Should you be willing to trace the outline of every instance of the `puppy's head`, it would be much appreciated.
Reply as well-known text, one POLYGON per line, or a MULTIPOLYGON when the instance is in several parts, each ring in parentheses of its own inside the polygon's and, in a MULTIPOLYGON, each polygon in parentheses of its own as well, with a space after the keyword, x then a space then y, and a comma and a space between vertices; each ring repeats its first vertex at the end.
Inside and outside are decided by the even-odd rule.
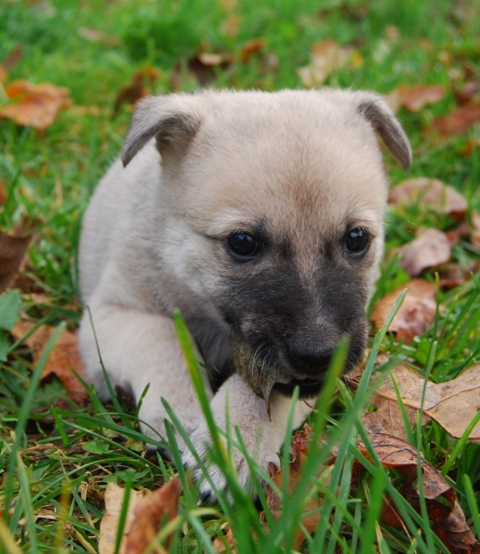
POLYGON ((126 165, 146 142, 155 137, 162 161, 162 180, 159 207, 164 223, 159 229, 158 247, 164 266, 189 290, 189 298, 201 298, 201 309, 214 313, 237 331, 268 368, 282 375, 278 389, 287 394, 298 384, 304 397, 317 394, 333 352, 343 334, 349 338, 348 367, 361 360, 367 337, 366 308, 373 291, 383 247, 383 219, 387 195, 387 183, 376 131, 392 153, 406 169, 412 162, 409 141, 389 108, 381 98, 372 93, 326 90, 320 91, 244 92, 205 92, 198 94, 147 98, 137 109, 122 155, 126 165))

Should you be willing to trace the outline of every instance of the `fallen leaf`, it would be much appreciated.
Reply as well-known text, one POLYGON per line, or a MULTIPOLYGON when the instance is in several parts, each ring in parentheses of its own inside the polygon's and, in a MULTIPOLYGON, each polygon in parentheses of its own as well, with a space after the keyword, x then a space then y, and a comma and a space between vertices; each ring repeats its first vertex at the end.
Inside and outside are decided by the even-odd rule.
POLYGON ((118 114, 122 105, 125 103, 133 105, 139 100, 150 93, 155 81, 160 75, 160 71, 148 66, 138 71, 132 76, 130 84, 120 89, 116 97, 113 110, 112 117, 115 118, 118 114), (146 82, 151 86, 148 89, 146 82))
POLYGON ((236 552, 236 550, 232 550, 236 543, 232 530, 229 526, 227 532, 222 534, 222 536, 215 539, 212 544, 214 552, 217 554, 221 554, 227 551, 232 552, 236 552))
POLYGON ((8 77, 8 72, 16 66, 20 59, 23 53, 23 48, 20 46, 15 46, 9 53, 5 59, 0 65, 0 83, 6 82, 8 77))
MULTIPOLYGON (((105 513, 100 524, 99 547, 99 554, 113 554, 115 550, 116 539, 118 526, 124 500, 125 490, 113 482, 107 484, 105 492, 105 513)), ((134 517, 133 513, 140 500, 145 496, 145 492, 136 491, 132 489, 130 493, 129 503, 125 523, 124 532, 126 532, 131 524, 134 517)), ((126 536, 124 536, 121 543, 120 552, 124 553, 126 541, 126 536)))
MULTIPOLYGON (((288 495, 290 496, 296 488, 301 477, 302 466, 305 462, 306 458, 304 451, 298 449, 296 445, 300 444, 303 448, 310 437, 310 429, 307 425, 307 428, 296 432, 293 438, 290 453, 292 460, 289 466, 289 470, 288 495)), ((320 517, 320 513, 317 509, 321 500, 320 498, 312 498, 304 509, 304 513, 314 512, 302 518, 302 524, 309 534, 313 534, 317 528, 320 517)), ((283 508, 282 501, 270 486, 266 486, 266 499, 269 507, 274 518, 278 518, 283 508)), ((283 487, 283 474, 274 463, 270 463, 268 469, 272 480, 281 491, 283 487)), ((305 539, 305 533, 298 527, 295 538, 292 546, 295 551, 299 550, 305 539)))
POLYGON ((0 232, 0 293, 4 291, 13 281, 23 261, 29 244, 32 236, 17 237, 19 236, 11 236, 4 232, 0 232))
MULTIPOLYGON (((60 335, 51 352, 42 374, 42 379, 47 378, 53 374, 62 382, 66 389, 69 397, 77 403, 82 406, 88 403, 89 396, 87 392, 70 368, 72 368, 83 378, 85 378, 83 366, 78 349, 78 338, 77 334, 65 329, 60 335)), ((42 325, 31 334, 24 342, 32 350, 34 358, 34 364, 38 362, 48 341, 56 328, 46 325, 42 325)), ((20 321, 13 327, 12 334, 15 340, 20 340, 35 324, 25 321, 20 321)))
POLYGON ((78 29, 78 35, 91 42, 100 42, 109 46, 114 47, 119 45, 120 41, 116 36, 109 35, 103 32, 96 28, 90 27, 82 27, 78 29))
POLYGON ((265 46, 265 40, 262 38, 253 38, 245 43, 242 47, 239 56, 241 63, 246 64, 254 54, 258 54, 262 52, 265 46))
POLYGON ((201 86, 207 86, 215 79, 216 75, 215 67, 225 69, 233 62, 233 56, 211 53, 200 53, 188 61, 188 70, 190 74, 194 75, 201 86))
MULTIPOLYGON (((382 465, 387 468, 393 468, 404 475, 405 481, 400 491, 407 500, 418 510, 419 506, 418 497, 418 485, 414 485, 417 479, 417 465, 419 461, 422 467, 422 475, 424 496, 427 501, 427 507, 430 518, 434 520, 439 519, 446 519, 452 511, 455 500, 455 492, 452 486, 447 483, 435 468, 429 464, 417 450, 406 441, 388 434, 380 433, 368 435, 377 456, 382 465)), ((368 451, 360 442, 359 449, 366 458, 371 459, 368 451)))
POLYGON ((411 277, 416 277, 426 269, 436 267, 449 261, 451 257, 451 245, 445 233, 436 229, 428 229, 423 231, 411 242, 403 246, 400 250, 399 264, 411 277))
POLYGON ((433 522, 433 530, 452 553, 461 553, 466 551, 470 554, 478 554, 480 551, 480 545, 475 538, 470 529, 466 521, 465 516, 457 500, 455 500, 454 507, 449 516, 445 519, 433 522))
POLYGON ((439 286, 444 290, 450 290, 468 281, 471 272, 475 272, 478 268, 478 264, 475 262, 468 263, 464 268, 459 263, 450 261, 437 267, 436 270, 439 275, 439 286))
POLYGON ((433 122, 432 127, 438 131, 441 135, 446 137, 458 134, 466 133, 474 123, 480 121, 480 102, 469 102, 460 106, 452 113, 444 117, 439 118, 433 122))
POLYGON ((306 87, 311 88, 323 84, 331 73, 335 70, 341 69, 350 64, 359 67, 363 64, 363 60, 358 52, 353 47, 340 47, 338 43, 332 39, 327 39, 316 42, 313 47, 311 54, 311 63, 307 66, 299 69, 298 73, 303 83, 306 87))
MULTIPOLYGON (((172 520, 178 513, 178 507, 181 488, 179 479, 173 477, 170 482, 140 499, 136 505, 133 512, 133 518, 130 526, 126 533, 127 537, 124 554, 143 554, 151 543, 154 541, 163 524, 172 520)), ((167 538, 167 548, 169 542, 167 538)))
MULTIPOLYGON (((464 371, 455 379, 437 384, 430 381, 427 383, 423 407, 423 412, 425 416, 435 421, 450 435, 455 439, 459 440, 480 409, 480 364, 476 364, 464 371)), ((400 364, 392 373, 392 377, 387 379, 375 392, 378 397, 397 403, 397 399, 391 378, 394 378, 405 406, 416 410, 420 409, 424 385, 424 377, 417 372, 400 364)), ((469 434, 468 441, 480 444, 480 421, 469 434)))
POLYGON ((32 126, 40 130, 44 130, 54 122, 60 110, 71 105, 68 88, 58 87, 50 83, 33 84, 23 80, 17 80, 6 86, 5 90, 8 97, 13 102, 7 106, 0 108, 0 117, 12 119, 16 123, 23 126, 32 126))
POLYGON ((480 93, 480 79, 476 79, 467 83, 459 90, 453 90, 454 94, 459 104, 466 104, 470 102, 476 98, 480 93))
POLYGON ((437 213, 450 215, 458 219, 464 219, 468 206, 466 199, 460 193, 450 186, 446 185, 441 180, 421 177, 404 180, 397 185, 390 191, 389 200, 391 204, 403 206, 416 204, 422 208, 426 208, 437 213))
MULTIPOLYGON (((465 517, 456 499, 455 489, 441 475, 433 466, 429 464, 417 450, 405 440, 386 433, 369 432, 369 438, 376 455, 382 465, 387 468, 393 468, 405 478, 399 491, 414 509, 420 512, 419 487, 417 482, 418 472, 417 465, 421 464, 422 486, 429 519, 432 520, 434 529, 452 553, 468 551, 476 553, 480 552, 480 545, 468 527, 465 517)), ((395 506, 390 496, 386 494, 381 513, 381 520, 388 525, 395 527, 405 527, 400 515, 395 506)), ((367 459, 372 460, 370 453, 360 440, 357 448, 367 459)), ((356 461, 354 468, 359 470, 362 466, 360 462, 356 461)), ((336 456, 329 459, 330 465, 335 462, 336 456)))
POLYGON ((409 344, 416 336, 421 334, 433 325, 436 312, 436 285, 421 279, 413 279, 407 283, 399 286, 377 303, 372 314, 372 320, 379 329, 382 326, 399 295, 406 287, 407 293, 403 303, 393 320, 387 332, 395 334, 397 342, 403 339, 406 344, 409 344))
POLYGON ((465 144, 464 148, 460 151, 460 154, 465 157, 472 155, 472 153, 477 150, 476 149, 480 148, 480 139, 468 139, 465 144))
POLYGON ((476 212, 473 212, 472 217, 472 224, 473 228, 471 236, 471 240, 472 244, 478 248, 480 248, 480 213, 476 212))
POLYGON ((399 108, 404 107, 411 112, 417 112, 421 110, 427 105, 435 103, 444 98, 445 94, 445 88, 441 85, 427 85, 423 84, 412 87, 402 84, 385 98, 394 111, 397 111, 399 108))
MULTIPOLYGON (((362 419, 365 427, 369 434, 375 434, 380 433, 389 434, 404 440, 408 440, 408 434, 403 419, 401 410, 397 401, 393 401, 381 397, 375 396, 370 403, 375 407, 377 411, 365 413, 362 419)), ((411 428, 415 423, 417 410, 410 407, 405 407, 406 414, 411 428)))
POLYGON ((6 183, 4 179, 0 179, 0 206, 4 205, 8 199, 8 195, 6 187, 6 183))
POLYGON ((233 13, 228 15, 224 20, 221 25, 221 32, 225 34, 231 38, 236 38, 239 32, 241 25, 241 18, 236 14, 233 13))

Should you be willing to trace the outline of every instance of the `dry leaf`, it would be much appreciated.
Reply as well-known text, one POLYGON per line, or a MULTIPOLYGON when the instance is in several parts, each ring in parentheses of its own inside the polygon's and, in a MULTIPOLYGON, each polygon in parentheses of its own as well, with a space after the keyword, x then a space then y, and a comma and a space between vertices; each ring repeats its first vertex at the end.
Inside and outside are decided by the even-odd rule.
POLYGON ((8 195, 6 187, 6 183, 4 179, 0 179, 0 206, 4 205, 8 199, 8 195))
POLYGON ((372 319, 378 328, 382 326, 399 295, 407 287, 407 293, 403 303, 393 320, 387 332, 395 334, 397 342, 402 338, 406 344, 410 344, 414 337, 421 334, 429 328, 430 328, 434 321, 436 310, 436 286, 433 284, 421 279, 415 279, 396 288, 377 303, 372 314, 372 319))
MULTIPOLYGON (((42 380, 53 374, 57 376, 66 388, 68 396, 82 407, 88 403, 89 396, 87 392, 70 368, 72 368, 83 378, 85 378, 83 366, 78 349, 78 335, 65 329, 60 335, 55 344, 48 359, 42 374, 42 380)), ((24 342, 32 350, 34 358, 34 364, 38 362, 46 345, 56 328, 46 325, 42 325, 29 336, 24 342)), ((32 322, 20 321, 13 327, 12 334, 15 340, 21 339, 34 325, 32 322)))
POLYGON ((109 35, 95 28, 91 27, 82 27, 78 29, 78 34, 82 37, 91 42, 100 42, 112 47, 119 46, 120 40, 115 36, 109 35))
POLYGON ((445 519, 433 522, 433 530, 449 550, 453 553, 460 554, 466 551, 470 554, 476 554, 480 553, 480 545, 476 540, 469 527, 465 519, 465 516, 457 500, 455 500, 454 507, 449 516, 445 519))
POLYGON ((471 243, 478 248, 480 248, 480 213, 476 212, 475 211, 472 215, 472 224, 473 228, 471 236, 471 243))
MULTIPOLYGON (((213 549, 216 554, 221 554, 227 551, 227 548, 231 552, 236 543, 233 533, 230 527, 228 527, 227 532, 222 537, 218 537, 214 540, 212 545, 213 549)), ((236 550, 233 551, 236 552, 236 550)))
POLYGON ((327 39, 316 42, 313 47, 311 54, 311 61, 310 65, 299 69, 298 73, 303 83, 306 87, 311 88, 323 84, 328 77, 334 70, 341 69, 350 64, 356 67, 361 67, 363 60, 359 53, 354 49, 350 47, 340 47, 336 41, 332 39, 327 39))
POLYGON ((437 179, 433 179, 421 177, 402 181, 391 190, 389 196, 389 201, 391 204, 404 206, 418 204, 419 207, 426 208, 437 213, 451 215, 457 219, 464 219, 468 206, 466 199, 456 190, 437 179))
POLYGON ((441 85, 427 85, 421 84, 412 88, 407 85, 401 85, 387 96, 386 99, 390 106, 396 111, 401 107, 404 107, 411 112, 417 112, 421 110, 427 105, 435 103, 441 100, 445 95, 445 88, 441 85))
POLYGON ((127 537, 124 554, 143 554, 158 534, 163 524, 170 521, 177 516, 181 487, 179 479, 173 478, 169 483, 154 491, 138 501, 133 511, 133 519, 129 528, 126 533, 127 537))
MULTIPOLYGON (((105 492, 105 514, 102 519, 100 524, 99 547, 99 554, 113 554, 115 550, 116 539, 119 520, 124 498, 125 490, 114 483, 108 483, 105 492)), ((133 490, 131 489, 124 531, 127 531, 134 518, 133 514, 134 510, 146 493, 133 490)), ((124 553, 126 538, 124 535, 121 542, 120 552, 124 553)))
POLYGON ((457 108, 454 112, 447 116, 438 119, 433 122, 432 127, 438 131, 443 136, 449 136, 466 133, 474 123, 480 121, 480 102, 469 102, 457 108))
MULTIPOLYGON (((444 290, 449 290, 458 286, 468 281, 470 273, 476 271, 479 265, 475 262, 468 263, 464 269, 458 262, 448 262, 436 268, 439 275, 439 285, 444 290)), ((452 243, 449 236, 450 243, 452 243)))
POLYGON ((23 47, 19 46, 15 46, 10 52, 5 59, 0 65, 0 83, 6 82, 8 77, 8 72, 16 66, 22 56, 23 52, 23 47))
MULTIPOLYGON (((431 382, 427 383, 423 407, 424 415, 435 421, 448 433, 455 439, 460 439, 480 408, 480 364, 476 364, 466 370, 453 380, 438 384, 431 382)), ((416 410, 420 409, 424 383, 424 378, 418 373, 400 364, 392 373, 399 390, 404 405, 416 410)), ((395 403, 398 400, 390 377, 376 391, 377 396, 395 403)), ((470 434, 468 440, 480 444, 480 423, 478 423, 470 434)))
MULTIPOLYGON (((311 427, 307 426, 302 430, 297 431, 292 439, 292 445, 290 451, 292 459, 289 466, 289 472, 288 495, 291 495, 295 489, 301 477, 302 466, 306 458, 304 451, 298 449, 297 444, 304 448, 310 438, 311 427)), ((267 502, 272 514, 275 518, 279 517, 283 507, 280 499, 270 486, 266 486, 266 496, 267 502)), ((320 516, 319 510, 304 517, 301 521, 308 533, 313 534, 317 528, 320 516)), ((269 463, 269 469, 270 475, 273 481, 280 490, 282 490, 283 484, 283 473, 273 463, 269 463)), ((303 531, 299 528, 297 530, 295 539, 293 545, 293 550, 299 550, 305 539, 303 531)), ((305 513, 313 511, 317 509, 321 500, 313 498, 305 507, 304 511, 305 513)))
POLYGON ((436 267, 449 261, 451 257, 451 245, 445 233, 436 229, 428 229, 423 231, 411 242, 403 246, 400 250, 400 266, 412 277, 416 277, 427 268, 436 267))
POLYGON ((71 105, 68 88, 58 87, 50 83, 33 84, 23 80, 17 80, 5 87, 6 94, 13 102, 7 106, 0 108, 0 117, 11 119, 21 126, 32 126, 40 130, 44 130, 54 122, 60 110, 71 105))
POLYGON ((467 83, 459 90, 454 90, 454 94, 459 104, 466 104, 470 102, 476 98, 480 93, 480 79, 476 79, 467 83))
MULTIPOLYGON (((480 545, 468 527, 465 517, 458 503, 453 487, 449 485, 437 471, 421 457, 423 489, 429 517, 433 522, 433 527, 442 540, 452 553, 467 551, 471 553, 479 553, 480 545)), ((418 495, 418 485, 414 486, 417 476, 418 453, 416 449, 405 441, 387 434, 371 434, 370 439, 380 461, 384 467, 394 468, 405 476, 405 481, 400 491, 410 504, 419 512, 420 506, 418 495)), ((391 525, 399 526, 399 515, 394 509, 389 496, 382 512, 382 519, 391 525)), ((366 457, 370 458, 368 451, 360 444, 359 449, 366 457)))
POLYGON ((25 256, 26 251, 31 240, 31 236, 26 236, 22 237, 16 236, 11 236, 3 232, 0 232, 0 293, 4 291, 13 281, 20 267, 25 256))
POLYGON ((150 93, 155 81, 160 76, 160 71, 150 66, 148 66, 136 72, 132 77, 130 84, 120 90, 116 97, 112 115, 113 118, 117 116, 122 105, 125 103, 132 105, 145 96, 150 93), (148 89, 146 82, 151 86, 148 89))
POLYGON ((253 38, 245 43, 242 48, 239 56, 241 63, 246 64, 254 54, 258 54, 262 52, 265 46, 265 40, 262 38, 253 38))
MULTIPOLYGON (((376 411, 365 413, 362 419, 365 427, 369 434, 375 434, 382 433, 391 435, 404 440, 408 440, 408 435, 404 423, 401 410, 398 402, 376 396, 371 401, 372 405, 376 407, 376 411)), ((417 410, 409 407, 405 407, 406 414, 409 422, 412 427, 414 426, 417 410)))

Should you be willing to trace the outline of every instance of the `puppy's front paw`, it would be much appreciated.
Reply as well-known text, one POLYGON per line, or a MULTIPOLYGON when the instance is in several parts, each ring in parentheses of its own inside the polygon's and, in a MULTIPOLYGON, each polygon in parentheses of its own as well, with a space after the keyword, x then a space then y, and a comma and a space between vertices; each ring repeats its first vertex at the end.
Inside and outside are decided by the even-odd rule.
MULTIPOLYGON (((226 437, 220 436, 221 446, 214 451, 213 441, 208 426, 204 423, 192 433, 191 438, 195 453, 187 449, 183 457, 184 466, 193 470, 195 479, 200 485, 200 502, 206 502, 213 501, 220 490, 226 490, 228 499, 232 500, 227 484, 226 471, 233 467, 236 480, 243 489, 248 489, 251 481, 251 470, 243 453, 243 448, 238 445, 236 434, 232 431, 231 443, 233 448, 228 449, 226 437)), ((250 434, 248 429, 239 429, 247 454, 253 458, 258 466, 266 471, 270 462, 278 465, 277 448, 270 449, 267 441, 262 440, 261 434, 265 429, 259 428, 260 433, 255 437, 250 434)))
POLYGON ((270 462, 278 464, 277 453, 284 439, 288 409, 287 403, 279 409, 274 409, 275 417, 269 418, 265 401, 254 393, 244 378, 235 374, 222 386, 213 399, 210 405, 214 419, 219 429, 226 430, 228 420, 232 426, 229 432, 231 448, 227 448, 227 440, 224 433, 219 435, 223 446, 222 452, 212 452, 213 442, 207 425, 204 420, 190 436, 195 452, 186 451, 183 458, 185 466, 193 469, 195 478, 200 482, 200 492, 202 499, 212 499, 216 496, 215 492, 227 488, 227 481, 223 467, 234 467, 236 479, 242 488, 248 489, 251 479, 250 468, 244 454, 253 459, 259 467, 266 471, 270 462), (242 446, 238 446, 236 427, 242 438, 242 446), (225 417, 228 408, 229 418, 225 417))

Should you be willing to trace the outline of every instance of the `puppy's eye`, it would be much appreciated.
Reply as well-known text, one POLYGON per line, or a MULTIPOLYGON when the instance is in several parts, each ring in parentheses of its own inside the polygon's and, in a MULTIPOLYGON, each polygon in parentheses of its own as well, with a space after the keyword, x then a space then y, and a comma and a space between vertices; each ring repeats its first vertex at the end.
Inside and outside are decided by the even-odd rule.
POLYGON ((364 229, 360 228, 355 228, 347 232, 344 239, 345 249, 347 253, 352 254, 360 254, 364 253, 367 249, 370 240, 370 236, 368 232, 364 229))
POLYGON ((257 238, 247 233, 239 232, 237 233, 232 233, 228 238, 227 242, 231 253, 236 257, 247 259, 254 257, 261 253, 262 249, 262 242, 257 238))

